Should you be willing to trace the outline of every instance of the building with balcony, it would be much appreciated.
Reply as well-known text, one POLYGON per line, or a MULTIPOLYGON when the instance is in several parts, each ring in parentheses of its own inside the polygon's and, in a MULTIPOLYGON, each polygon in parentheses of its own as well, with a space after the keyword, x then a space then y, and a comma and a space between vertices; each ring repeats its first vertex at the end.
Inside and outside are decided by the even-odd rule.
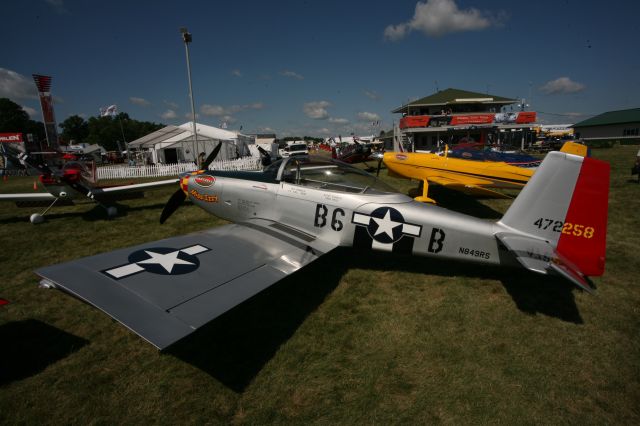
POLYGON ((453 145, 457 143, 478 142, 483 144, 516 146, 522 149, 536 141, 536 112, 524 111, 524 105, 519 100, 492 95, 449 88, 426 97, 408 103, 392 111, 403 115, 394 131, 394 138, 408 150, 423 151, 433 151, 445 144, 453 145))

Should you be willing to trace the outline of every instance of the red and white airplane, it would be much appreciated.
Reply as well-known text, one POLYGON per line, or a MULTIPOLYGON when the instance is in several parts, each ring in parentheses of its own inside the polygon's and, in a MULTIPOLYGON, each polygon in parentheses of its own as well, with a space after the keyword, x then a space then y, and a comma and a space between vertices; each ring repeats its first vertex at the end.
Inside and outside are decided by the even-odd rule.
POLYGON ((6 149, 4 154, 14 158, 14 163, 18 162, 31 171, 39 175, 39 181, 47 192, 0 194, 0 201, 12 201, 21 207, 32 207, 42 205, 47 207, 42 213, 33 213, 30 217, 31 223, 36 224, 44 221, 44 216, 54 205, 67 205, 82 201, 95 202, 104 207, 109 217, 117 215, 117 209, 113 204, 118 200, 134 198, 144 191, 176 184, 179 180, 176 178, 144 183, 105 187, 97 186, 92 178, 93 174, 91 169, 86 163, 77 160, 75 156, 57 151, 33 154, 12 152, 6 149))

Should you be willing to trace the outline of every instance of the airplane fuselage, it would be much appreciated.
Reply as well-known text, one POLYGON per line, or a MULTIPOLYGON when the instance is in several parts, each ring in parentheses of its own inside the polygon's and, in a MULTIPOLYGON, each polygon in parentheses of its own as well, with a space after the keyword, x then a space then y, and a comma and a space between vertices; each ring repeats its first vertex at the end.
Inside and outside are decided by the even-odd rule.
MULTIPOLYGON (((318 238, 341 246, 468 261, 490 264, 513 263, 512 259, 500 245, 495 237, 495 233, 501 230, 499 224, 450 211, 439 207, 417 202, 405 195, 397 193, 353 193, 334 191, 293 182, 270 182, 251 179, 252 172, 243 173, 243 178, 231 177, 219 172, 211 172, 189 177, 186 189, 192 202, 210 213, 227 220, 238 223, 246 222, 252 219, 266 219, 280 225, 282 229, 290 228, 292 233, 299 238, 301 232, 308 233, 308 238, 318 238)), ((255 178, 262 178, 262 174, 256 171, 255 178)))

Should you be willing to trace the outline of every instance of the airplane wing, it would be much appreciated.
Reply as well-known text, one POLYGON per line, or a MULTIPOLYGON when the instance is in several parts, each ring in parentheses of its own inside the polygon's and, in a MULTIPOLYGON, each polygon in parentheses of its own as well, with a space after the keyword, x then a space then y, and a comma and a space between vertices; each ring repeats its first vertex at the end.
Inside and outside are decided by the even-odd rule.
MULTIPOLYGON (((100 200, 104 198, 117 198, 119 194, 135 192, 141 192, 146 190, 175 185, 180 179, 175 178, 171 179, 137 184, 108 187, 101 187, 91 188, 89 195, 93 198, 100 200)), ((47 201, 52 202, 56 197, 50 193, 44 192, 34 192, 30 193, 0 194, 0 201, 27 202, 47 201)))
POLYGON ((16 202, 29 201, 48 201, 52 202, 56 197, 50 193, 42 192, 35 192, 33 193, 26 193, 4 194, 0 194, 0 201, 12 201, 16 202))
POLYGON ((478 185, 487 185, 494 182, 488 179, 473 179, 465 178, 462 180, 457 180, 452 178, 441 176, 429 176, 427 179, 429 183, 433 183, 462 192, 469 195, 496 198, 512 198, 507 195, 478 185))
POLYGON ((337 246, 283 224, 259 219, 243 223, 227 225, 188 235, 157 241, 39 269, 35 273, 43 278, 41 285, 61 289, 100 309, 158 348, 163 349, 225 312, 311 262, 337 246))
POLYGON ((113 198, 117 198, 119 194, 137 192, 164 187, 177 184, 179 181, 178 177, 172 179, 136 184, 125 185, 109 187, 95 187, 90 189, 90 195, 91 197, 99 200, 106 197, 113 198))

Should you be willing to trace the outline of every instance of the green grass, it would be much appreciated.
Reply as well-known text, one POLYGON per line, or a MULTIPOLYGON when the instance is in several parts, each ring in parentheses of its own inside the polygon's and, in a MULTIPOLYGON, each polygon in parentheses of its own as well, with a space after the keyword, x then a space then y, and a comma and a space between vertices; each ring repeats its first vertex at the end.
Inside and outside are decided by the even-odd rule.
MULTIPOLYGON (((18 209, 6 203, 0 206, 0 295, 13 303, 0 309, 0 424, 47 423, 145 424, 222 423, 369 424, 373 423, 634 424, 640 423, 640 233, 640 186, 628 174, 638 147, 620 146, 594 151, 594 155, 612 164, 606 273, 594 280, 598 288, 595 297, 579 291, 564 282, 515 270, 483 269, 463 264, 337 250, 224 315, 162 354, 101 312, 57 291, 38 289, 34 268, 225 223, 190 205, 180 210, 163 226, 157 225, 161 209, 174 188, 152 192, 144 199, 121 202, 122 215, 108 221, 103 210, 91 204, 57 208, 45 223, 34 227, 27 219, 36 209, 18 209)), ((444 206, 493 220, 509 206, 509 200, 476 200, 445 191, 432 194, 444 206)), ((0 184, 1 192, 32 190, 33 178, 12 178, 0 184)), ((415 185, 385 177, 405 191, 415 185)))

